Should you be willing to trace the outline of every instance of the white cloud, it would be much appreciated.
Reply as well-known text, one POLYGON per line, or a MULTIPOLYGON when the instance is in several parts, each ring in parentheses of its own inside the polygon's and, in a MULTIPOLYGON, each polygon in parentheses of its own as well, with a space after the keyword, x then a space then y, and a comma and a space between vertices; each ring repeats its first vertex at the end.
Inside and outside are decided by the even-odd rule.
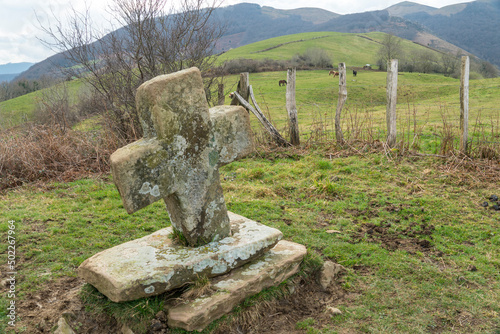
MULTIPOLYGON (((0 64, 11 62, 38 62, 54 54, 54 52, 43 46, 37 38, 47 38, 39 28, 40 22, 44 27, 55 21, 54 17, 64 22, 73 9, 80 11, 86 9, 84 0, 75 1, 65 0, 0 0, 0 37, 0 64)), ((98 13, 103 13, 109 0, 93 0, 96 4, 88 2, 94 18, 98 13)), ((102 19, 97 21, 102 23, 102 19)))

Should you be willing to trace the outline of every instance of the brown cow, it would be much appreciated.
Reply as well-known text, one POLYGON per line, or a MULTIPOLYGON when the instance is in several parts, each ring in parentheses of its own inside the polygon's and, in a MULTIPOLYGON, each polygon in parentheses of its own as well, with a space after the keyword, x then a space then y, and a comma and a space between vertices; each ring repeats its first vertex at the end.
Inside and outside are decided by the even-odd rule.
POLYGON ((333 73, 334 79, 338 74, 339 76, 339 72, 337 72, 333 70, 332 69, 329 73, 329 75, 332 75, 333 73))
POLYGON ((287 85, 287 81, 285 80, 279 80, 279 86, 286 86, 287 85))

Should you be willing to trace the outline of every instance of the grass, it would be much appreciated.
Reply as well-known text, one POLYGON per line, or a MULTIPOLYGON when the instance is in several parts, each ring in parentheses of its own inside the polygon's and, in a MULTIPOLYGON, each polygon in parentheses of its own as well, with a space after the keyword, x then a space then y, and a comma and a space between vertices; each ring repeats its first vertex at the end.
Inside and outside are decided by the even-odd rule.
MULTIPOLYGON (((318 334, 341 329, 355 332, 424 332, 437 328, 454 328, 458 332, 492 332, 500 326, 498 315, 500 311, 500 236, 498 232, 499 214, 477 205, 499 190, 497 181, 482 180, 478 174, 453 170, 447 165, 427 158, 390 160, 384 154, 367 152, 361 156, 347 156, 333 158, 321 151, 306 153, 285 151, 281 153, 264 153, 231 164, 221 168, 221 178, 228 209, 264 224, 280 229, 286 239, 306 245, 312 253, 324 260, 330 259, 350 269, 343 286, 346 291, 361 294, 358 299, 342 307, 343 315, 333 319, 326 329, 315 328, 310 320, 302 319, 297 326, 318 334), (388 234, 399 235, 410 227, 419 232, 421 223, 434 226, 433 234, 420 237, 430 241, 432 248, 428 251, 389 250, 383 242, 358 232, 370 224, 381 226, 389 222, 388 234), (340 234, 325 233, 329 229, 339 230, 340 234), (467 316, 468 322, 458 321, 460 315, 467 316), (473 264, 478 271, 468 270, 473 264)), ((109 179, 87 179, 68 183, 54 183, 46 187, 26 186, 2 195, 0 203, 0 238, 7 240, 7 221, 15 220, 17 235, 18 271, 22 276, 17 286, 19 300, 23 300, 63 276, 75 276, 78 265, 85 259, 102 250, 132 239, 141 237, 169 224, 164 204, 159 202, 131 215, 126 214, 117 191, 109 179)), ((138 326, 157 312, 164 305, 160 297, 123 305, 95 300, 95 294, 89 293, 90 303, 103 312, 109 312, 138 326)), ((6 262, 6 243, 2 243, 0 261, 6 262)), ((3 295, 0 312, 4 312, 8 301, 3 295)), ((314 261, 305 266, 317 266, 314 261)))

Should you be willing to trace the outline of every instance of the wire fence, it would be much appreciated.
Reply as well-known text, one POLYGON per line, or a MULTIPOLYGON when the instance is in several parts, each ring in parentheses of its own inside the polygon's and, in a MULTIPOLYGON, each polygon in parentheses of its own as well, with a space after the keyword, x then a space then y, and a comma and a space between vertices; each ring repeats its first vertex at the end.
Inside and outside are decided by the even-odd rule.
MULTIPOLYGON (((398 90, 397 121, 397 140, 398 146, 430 154, 445 154, 459 147, 461 115, 459 84, 443 84, 430 83, 424 84, 399 85, 398 90), (455 95, 456 99, 449 97, 455 95)), ((341 125, 345 140, 352 142, 359 141, 370 142, 385 141, 387 136, 385 86, 379 85, 362 84, 348 87, 348 98, 342 112, 341 125)), ((471 154, 484 158, 500 158, 500 103, 494 104, 494 95, 498 93, 500 86, 486 87, 479 86, 470 86, 469 119, 469 146, 471 154)), ((335 114, 338 96, 338 88, 333 86, 326 88, 301 88, 296 90, 299 127, 302 141, 335 141, 335 114), (311 96, 321 96, 316 103, 311 96)), ((264 91, 254 88, 259 104, 268 118, 285 137, 288 130, 288 118, 284 94, 277 97, 274 91, 264 91)))

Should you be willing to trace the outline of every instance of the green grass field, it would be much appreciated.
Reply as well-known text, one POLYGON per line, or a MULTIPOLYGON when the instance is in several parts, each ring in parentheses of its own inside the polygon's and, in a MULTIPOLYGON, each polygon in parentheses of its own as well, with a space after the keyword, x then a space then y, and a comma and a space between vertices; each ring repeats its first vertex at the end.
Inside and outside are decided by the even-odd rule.
MULTIPOLYGON (((439 154, 446 125, 450 125, 455 138, 460 137, 460 80, 434 74, 402 73, 398 77, 398 101, 397 114, 398 141, 412 143, 417 135, 414 147, 426 154, 439 154)), ((386 89, 386 73, 375 71, 359 71, 355 78, 351 72, 347 72, 347 101, 342 114, 342 127, 346 138, 375 139, 384 141, 386 130, 386 89)), ((298 71, 296 77, 296 98, 299 127, 305 141, 316 133, 327 134, 331 140, 334 136, 334 120, 338 97, 338 79, 328 75, 328 71, 298 71)), ((469 125, 469 135, 472 141, 500 142, 500 110, 498 106, 498 97, 500 93, 500 78, 475 80, 470 82, 469 125)), ((281 132, 286 136, 288 117, 286 107, 286 88, 278 86, 278 81, 287 77, 287 72, 250 73, 250 81, 257 101, 262 110, 281 132)), ((234 91, 240 76, 232 76, 226 79, 226 91, 234 91)), ((258 121, 253 119, 255 130, 260 128, 258 121)))
MULTIPOLYGON (((500 265, 500 213, 480 207, 480 203, 499 191, 498 176, 493 183, 477 173, 463 172, 446 164, 428 159, 406 159, 391 161, 381 153, 347 156, 318 151, 305 153, 284 151, 276 154, 260 153, 222 168, 221 177, 228 208, 232 211, 281 230, 285 238, 305 245, 309 250, 309 256, 332 260, 346 267, 348 271, 341 288, 356 297, 339 303, 344 315, 321 323, 314 319, 306 321, 308 333, 366 332, 423 333, 438 329, 443 333, 495 333, 499 331, 500 265), (468 322, 459 322, 458 314, 467 315, 468 322), (327 230, 338 230, 339 234, 329 234, 327 230), (419 246, 423 239, 428 241, 425 247, 419 246), (381 233, 367 233, 372 229, 381 233)), ((102 250, 132 239, 141 237, 170 224, 163 204, 159 202, 130 216, 125 212, 117 191, 109 178, 89 179, 67 183, 53 183, 43 187, 29 186, 10 191, 0 197, 0 239, 7 240, 7 221, 14 221, 16 228, 17 269, 19 280, 16 287, 18 301, 29 300, 63 278, 76 276, 76 269, 83 260, 102 250)), ((114 314, 138 330, 164 303, 158 298, 120 305, 99 304, 103 301, 98 298, 93 307, 114 314)), ((6 263, 7 242, 1 242, 1 261, 6 263)), ((20 313, 20 327, 34 328, 20 313)), ((8 299, 2 294, 0 313, 6 310, 8 299)))

